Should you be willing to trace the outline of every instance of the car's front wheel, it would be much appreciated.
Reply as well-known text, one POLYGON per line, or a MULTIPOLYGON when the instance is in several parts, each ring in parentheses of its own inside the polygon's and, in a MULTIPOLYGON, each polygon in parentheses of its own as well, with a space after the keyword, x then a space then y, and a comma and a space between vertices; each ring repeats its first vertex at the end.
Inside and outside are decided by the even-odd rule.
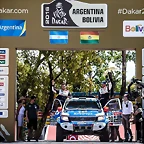
POLYGON ((56 133, 56 142, 63 142, 64 137, 63 134, 63 130, 59 124, 57 124, 56 133))
POLYGON ((107 125, 102 134, 99 138, 101 142, 109 142, 109 129, 108 125, 107 125))

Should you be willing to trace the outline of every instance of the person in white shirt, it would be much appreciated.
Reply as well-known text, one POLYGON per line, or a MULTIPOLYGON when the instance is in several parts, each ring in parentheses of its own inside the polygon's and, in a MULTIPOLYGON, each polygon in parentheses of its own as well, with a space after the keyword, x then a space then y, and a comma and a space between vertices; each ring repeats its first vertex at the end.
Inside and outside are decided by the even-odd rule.
POLYGON ((64 102, 66 99, 67 98, 71 95, 69 90, 66 88, 66 84, 64 83, 61 84, 61 89, 59 89, 59 90, 54 87, 55 82, 54 81, 53 79, 52 84, 52 91, 57 94, 59 95, 57 96, 61 96, 63 100, 62 103, 63 105, 64 103, 64 102))
POLYGON ((133 138, 131 129, 130 128, 130 119, 132 118, 134 111, 133 107, 133 103, 132 102, 128 100, 128 94, 125 94, 123 99, 122 106, 122 122, 124 127, 125 137, 125 142, 128 142, 129 140, 129 134, 130 136, 130 142, 131 142, 133 138))
POLYGON ((25 97, 21 97, 18 101, 19 104, 18 105, 16 118, 18 123, 18 140, 20 140, 24 141, 23 137, 22 136, 22 131, 24 118, 25 108, 24 104, 25 106, 26 98, 25 97))
POLYGON ((111 82, 108 82, 108 85, 106 81, 103 81, 101 85, 101 88, 99 90, 99 98, 102 106, 103 108, 108 101, 110 97, 110 93, 109 93, 112 87, 112 86, 111 82))

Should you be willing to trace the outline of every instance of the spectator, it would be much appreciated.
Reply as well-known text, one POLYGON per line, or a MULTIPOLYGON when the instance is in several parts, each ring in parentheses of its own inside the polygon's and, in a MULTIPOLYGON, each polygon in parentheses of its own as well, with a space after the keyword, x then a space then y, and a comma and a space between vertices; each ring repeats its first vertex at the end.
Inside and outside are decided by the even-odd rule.
POLYGON ((24 114, 25 110, 25 106, 24 106, 26 101, 25 100, 26 98, 25 97, 21 97, 18 101, 18 106, 16 115, 16 119, 18 123, 18 140, 20 140, 24 141, 22 134, 23 126, 24 114))
POLYGON ((141 131, 142 129, 141 128, 142 124, 141 126, 142 122, 142 111, 141 104, 140 103, 136 103, 135 108, 135 113, 134 113, 136 125, 137 139, 137 141, 141 141, 142 136, 141 138, 142 134, 141 136, 141 131))
MULTIPOLYGON (((28 130, 28 141, 30 141, 32 137, 32 133, 34 129, 36 132, 37 128, 37 116, 38 118, 37 114, 39 109, 39 106, 35 103, 36 99, 36 97, 34 96, 32 96, 30 102, 26 107, 26 118, 28 130)), ((36 139, 34 140, 38 141, 38 139, 36 139)))
POLYGON ((127 135, 130 135, 130 142, 132 142, 133 136, 132 137, 132 132, 130 128, 130 119, 132 118, 133 112, 133 103, 132 102, 128 100, 128 94, 125 94, 124 97, 122 104, 122 122, 124 127, 125 137, 125 142, 128 142, 129 140, 129 136, 127 135))

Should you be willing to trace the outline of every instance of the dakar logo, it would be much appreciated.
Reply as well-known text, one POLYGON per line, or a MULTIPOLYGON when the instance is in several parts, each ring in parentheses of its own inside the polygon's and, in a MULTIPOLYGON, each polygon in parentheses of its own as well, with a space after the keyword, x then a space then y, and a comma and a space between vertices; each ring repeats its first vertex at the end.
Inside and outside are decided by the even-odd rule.
POLYGON ((65 18, 66 14, 63 9, 62 3, 58 2, 56 5, 56 10, 57 11, 53 12, 53 16, 55 17, 52 17, 52 24, 58 24, 67 25, 68 23, 66 16, 65 18))

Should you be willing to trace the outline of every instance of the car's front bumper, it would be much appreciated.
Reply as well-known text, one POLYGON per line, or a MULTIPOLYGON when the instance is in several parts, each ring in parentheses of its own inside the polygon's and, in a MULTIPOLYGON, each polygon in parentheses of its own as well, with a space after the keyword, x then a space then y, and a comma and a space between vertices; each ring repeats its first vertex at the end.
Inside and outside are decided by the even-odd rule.
POLYGON ((60 123, 60 125, 62 128, 63 129, 67 131, 73 131, 77 132, 81 130, 90 131, 94 131, 92 132, 96 131, 100 131, 103 130, 106 126, 107 124, 104 122, 94 122, 90 123, 86 122, 62 122, 64 123, 60 123))

